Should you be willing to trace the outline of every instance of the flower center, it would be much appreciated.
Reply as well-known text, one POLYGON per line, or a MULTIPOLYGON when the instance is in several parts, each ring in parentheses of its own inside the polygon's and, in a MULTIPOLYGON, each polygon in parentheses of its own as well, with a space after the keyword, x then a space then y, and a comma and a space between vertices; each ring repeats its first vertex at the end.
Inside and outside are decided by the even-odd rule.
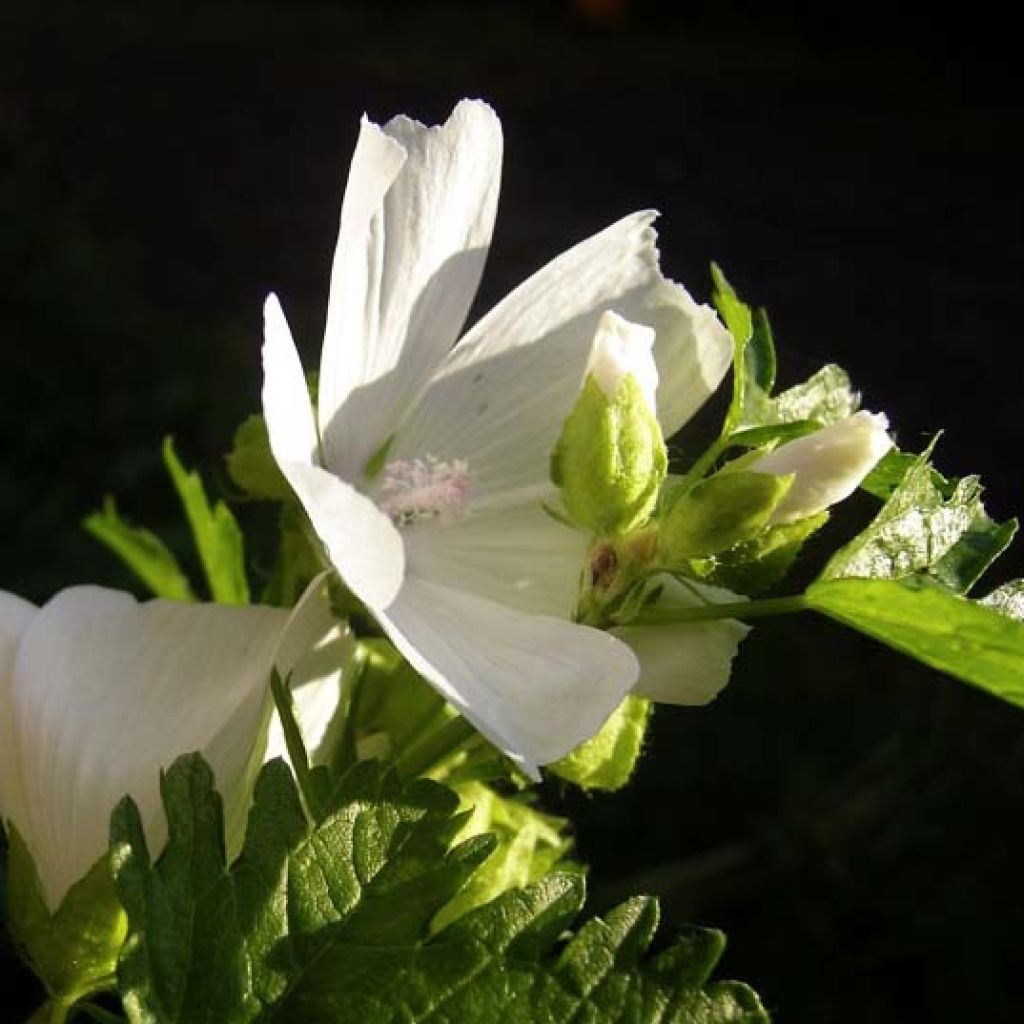
POLYGON ((470 493, 470 480, 467 463, 463 460, 441 461, 432 456, 407 460, 393 460, 384 466, 379 505, 391 518, 397 526, 405 526, 427 519, 437 519, 446 524, 455 520, 464 512, 470 493))

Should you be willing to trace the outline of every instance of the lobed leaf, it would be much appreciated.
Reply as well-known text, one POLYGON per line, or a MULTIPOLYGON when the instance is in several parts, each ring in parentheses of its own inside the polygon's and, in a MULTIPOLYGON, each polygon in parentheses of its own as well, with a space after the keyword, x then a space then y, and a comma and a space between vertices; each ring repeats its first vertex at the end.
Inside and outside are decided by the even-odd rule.
POLYGON ((156 597, 182 601, 195 601, 189 581, 174 555, 158 537, 148 530, 130 525, 120 517, 114 499, 109 496, 104 501, 103 509, 87 516, 83 522, 85 529, 115 554, 134 572, 156 597))
POLYGON ((220 801, 206 763, 194 755, 179 759, 162 780, 170 834, 166 851, 151 864, 134 804, 123 800, 112 818, 112 857, 117 885, 128 915, 129 933, 119 968, 125 1008, 135 1024, 297 1021, 312 1024, 418 1022, 488 1024, 496 1020, 537 1024, 632 1022, 636 1024, 756 1023, 768 1020, 755 994, 743 985, 707 982, 724 944, 719 933, 693 929, 659 956, 644 959, 657 923, 657 904, 645 897, 586 923, 565 945, 562 937, 583 903, 583 880, 575 875, 549 875, 524 889, 509 891, 431 937, 429 924, 494 850, 493 842, 481 836, 451 846, 464 821, 453 793, 431 782, 402 785, 394 774, 363 761, 336 784, 331 811, 317 827, 307 824, 291 773, 280 760, 265 766, 258 780, 243 853, 231 868, 225 867, 220 801))

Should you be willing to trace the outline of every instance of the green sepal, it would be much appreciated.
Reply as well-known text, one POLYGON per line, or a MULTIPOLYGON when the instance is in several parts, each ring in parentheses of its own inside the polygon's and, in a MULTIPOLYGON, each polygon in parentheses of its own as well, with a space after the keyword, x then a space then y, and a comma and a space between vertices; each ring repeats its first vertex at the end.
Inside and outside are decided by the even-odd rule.
POLYGON ((629 695, 620 704, 597 733, 561 760, 547 766, 548 771, 575 784, 585 790, 615 791, 622 788, 632 775, 640 756, 651 712, 651 702, 643 698, 629 695))
POLYGON ((491 835, 497 844, 458 895, 441 909, 432 924, 432 931, 440 930, 465 913, 488 902, 510 889, 523 887, 538 880, 558 866, 565 871, 563 860, 572 846, 572 840, 566 833, 568 820, 537 811, 530 803, 531 794, 502 795, 492 788, 479 782, 468 782, 454 787, 460 799, 460 809, 469 815, 465 824, 454 839, 457 843, 482 835, 491 835))
POLYGON ((669 568, 681 568, 688 560, 704 558, 726 550, 761 533, 767 526, 774 510, 792 485, 793 475, 779 477, 771 474, 746 471, 720 472, 699 483, 674 500, 670 494, 664 501, 664 510, 659 517, 659 549, 661 561, 669 568))
POLYGON ((226 455, 226 466, 229 477, 241 490, 251 497, 261 500, 287 501, 293 498, 293 491, 280 470, 271 450, 266 422, 263 416, 255 414, 246 418, 239 426, 234 435, 231 451, 226 455))
POLYGON ((176 455, 171 437, 166 437, 163 446, 163 459, 188 519, 213 600, 220 603, 242 605, 249 604, 249 589, 245 571, 243 537, 235 517, 223 501, 218 501, 211 507, 199 472, 186 470, 176 455))
POLYGON ((126 935, 127 921, 116 893, 107 854, 102 855, 85 875, 66 892, 56 912, 51 913, 44 899, 42 887, 32 856, 13 823, 7 822, 8 850, 6 881, 7 924, 15 943, 46 989, 50 999, 34 1018, 52 1024, 62 1024, 76 1003, 92 993, 114 988, 117 959, 126 935))
POLYGON ((91 513, 82 521, 85 530, 116 555, 145 585, 156 597, 181 601, 194 601, 195 597, 188 579, 175 556, 157 536, 144 528, 130 525, 119 515, 114 497, 106 496, 102 510, 91 513))
POLYGON ((558 482, 568 518, 576 525, 592 535, 611 536, 627 532, 641 525, 652 511, 667 470, 667 455, 660 427, 635 378, 627 373, 620 383, 613 399, 607 397, 592 375, 588 375, 576 403, 565 422, 552 458, 551 475, 558 482))

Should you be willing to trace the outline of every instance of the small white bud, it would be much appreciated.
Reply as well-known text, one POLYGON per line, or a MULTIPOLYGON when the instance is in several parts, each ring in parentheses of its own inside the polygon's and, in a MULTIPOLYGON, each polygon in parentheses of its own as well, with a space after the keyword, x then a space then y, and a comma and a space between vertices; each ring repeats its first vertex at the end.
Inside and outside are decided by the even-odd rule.
POLYGON ((652 328, 633 323, 609 310, 602 315, 598 324, 587 372, 592 375, 607 398, 613 401, 623 380, 629 373, 634 377, 651 412, 656 414, 656 394, 659 378, 652 350, 657 332, 652 328))
POLYGON ((848 497, 893 445, 887 433, 888 421, 884 415, 861 411, 820 430, 782 445, 744 468, 759 473, 769 473, 778 476, 794 475, 793 484, 773 513, 772 523, 790 522, 815 514, 848 497))

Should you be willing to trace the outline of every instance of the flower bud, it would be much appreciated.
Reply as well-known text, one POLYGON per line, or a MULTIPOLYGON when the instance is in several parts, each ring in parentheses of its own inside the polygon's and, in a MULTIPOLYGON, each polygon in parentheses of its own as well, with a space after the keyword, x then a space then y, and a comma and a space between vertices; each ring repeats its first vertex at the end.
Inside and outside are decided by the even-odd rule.
POLYGON ((893 445, 887 433, 888 421, 884 415, 861 411, 811 434, 786 443, 746 467, 759 473, 769 473, 779 476, 794 475, 793 484, 773 512, 771 524, 792 522, 818 513, 849 496, 893 445))
POLYGON ((654 408, 658 376, 653 356, 654 330, 628 321, 610 311, 602 316, 595 336, 590 363, 579 398, 565 422, 552 458, 552 479, 560 486, 568 517, 578 526, 599 537, 624 533, 643 523, 651 512, 667 467, 665 444, 654 408))
POLYGON ((719 473, 699 483, 673 502, 670 494, 660 521, 660 556, 665 566, 676 567, 689 560, 709 557, 754 537, 768 526, 776 509, 785 497, 793 482, 793 476, 777 476, 763 472, 736 471, 719 473))

